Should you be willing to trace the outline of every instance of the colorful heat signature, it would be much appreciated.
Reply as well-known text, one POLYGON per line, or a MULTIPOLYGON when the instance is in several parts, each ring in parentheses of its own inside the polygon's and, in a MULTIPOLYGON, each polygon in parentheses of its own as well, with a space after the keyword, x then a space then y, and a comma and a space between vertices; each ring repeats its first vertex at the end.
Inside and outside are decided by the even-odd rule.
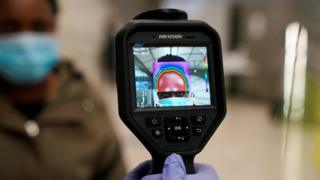
POLYGON ((189 67, 189 63, 187 62, 155 62, 153 65, 153 80, 154 90, 155 88, 157 92, 172 92, 183 91, 187 92, 190 91, 190 80, 189 67))
POLYGON ((205 80, 206 92, 209 92, 209 84, 208 73, 208 69, 207 54, 205 53, 203 53, 203 61, 204 67, 203 67, 205 71, 204 80, 205 80))

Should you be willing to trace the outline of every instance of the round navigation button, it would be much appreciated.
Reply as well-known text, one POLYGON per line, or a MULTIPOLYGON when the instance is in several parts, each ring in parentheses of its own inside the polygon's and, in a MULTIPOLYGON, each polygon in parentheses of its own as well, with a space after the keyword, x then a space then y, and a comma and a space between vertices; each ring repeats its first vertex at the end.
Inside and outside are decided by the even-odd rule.
POLYGON ((192 123, 195 125, 201 125, 205 124, 205 116, 199 115, 195 116, 192 116, 192 123))
POLYGON ((152 132, 153 136, 157 138, 161 138, 163 134, 162 130, 160 129, 156 129, 152 130, 152 132))
POLYGON ((32 120, 28 120, 30 121, 25 122, 24 126, 25 130, 30 137, 35 137, 39 135, 40 131, 40 130, 39 126, 37 122, 32 120))

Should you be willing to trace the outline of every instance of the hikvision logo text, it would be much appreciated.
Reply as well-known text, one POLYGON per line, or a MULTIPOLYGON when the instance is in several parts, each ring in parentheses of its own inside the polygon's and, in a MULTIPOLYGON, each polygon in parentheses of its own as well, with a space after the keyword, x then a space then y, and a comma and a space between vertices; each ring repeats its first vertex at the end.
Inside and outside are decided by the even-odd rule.
POLYGON ((183 37, 183 35, 175 34, 160 34, 159 37, 159 39, 182 39, 183 37))

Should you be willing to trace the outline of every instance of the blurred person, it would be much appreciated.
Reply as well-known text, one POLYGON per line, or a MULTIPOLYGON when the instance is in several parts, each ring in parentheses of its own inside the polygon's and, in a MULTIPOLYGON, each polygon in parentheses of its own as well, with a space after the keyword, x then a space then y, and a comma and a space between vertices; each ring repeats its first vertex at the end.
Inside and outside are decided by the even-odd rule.
POLYGON ((56 28, 56 22, 58 10, 57 2, 53 0, 0 0, 0 160, 0 176, 2 180, 13 179, 35 180, 39 179, 80 180, 121 179, 125 174, 120 148, 101 99, 90 87, 82 75, 74 69, 71 63, 60 60, 58 41, 54 35, 56 28))

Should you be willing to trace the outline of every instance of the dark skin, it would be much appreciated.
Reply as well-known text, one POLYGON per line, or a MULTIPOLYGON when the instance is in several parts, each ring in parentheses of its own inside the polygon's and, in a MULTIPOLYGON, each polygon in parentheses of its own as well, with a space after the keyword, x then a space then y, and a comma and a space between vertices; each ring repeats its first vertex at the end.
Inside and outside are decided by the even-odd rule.
MULTIPOLYGON (((48 33, 54 33, 55 31, 56 24, 54 15, 50 8, 49 4, 44 0, 0 0, 0 36, 15 33, 33 32, 48 33)), ((0 84, 1 90, 4 90, 4 92, 13 102, 20 103, 29 104, 36 103, 45 101, 54 94, 54 92, 58 86, 59 80, 59 76, 55 73, 51 73, 44 81, 39 84, 31 86, 25 86, 23 87, 15 85, 5 81, 0 74, 0 84)))

